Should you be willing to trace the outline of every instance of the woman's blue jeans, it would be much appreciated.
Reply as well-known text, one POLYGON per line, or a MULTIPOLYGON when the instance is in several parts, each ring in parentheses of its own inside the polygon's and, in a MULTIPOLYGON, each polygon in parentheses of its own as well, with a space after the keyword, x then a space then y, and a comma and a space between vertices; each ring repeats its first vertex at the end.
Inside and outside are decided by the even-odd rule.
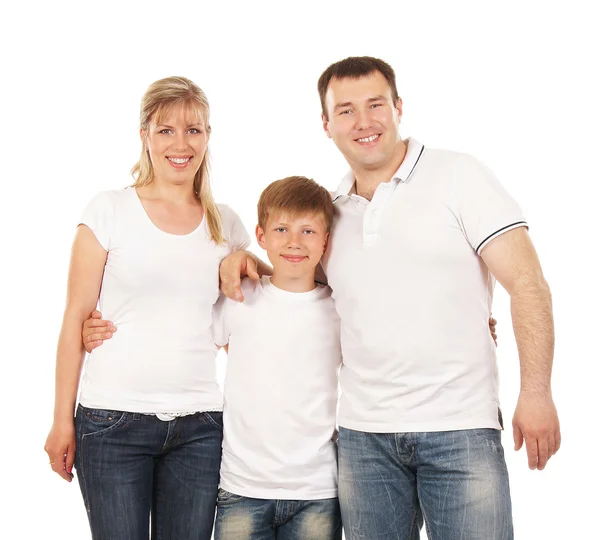
POLYGON ((206 412, 177 418, 170 421, 162 421, 155 416, 128 412, 91 409, 79 405, 76 414, 76 453, 75 468, 87 511, 93 540, 147 540, 151 537, 155 540, 210 540, 214 521, 221 455, 222 429, 222 412, 206 412))

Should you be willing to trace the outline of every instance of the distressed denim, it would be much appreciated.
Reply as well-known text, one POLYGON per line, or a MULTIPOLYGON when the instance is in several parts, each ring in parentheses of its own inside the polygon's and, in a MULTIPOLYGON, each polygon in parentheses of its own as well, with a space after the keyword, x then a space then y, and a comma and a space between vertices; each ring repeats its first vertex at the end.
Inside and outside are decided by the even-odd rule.
POLYGON ((339 496, 346 540, 417 540, 424 521, 429 540, 513 540, 513 530, 508 476, 499 430, 491 429, 479 429, 437 432, 401 433, 369 433, 340 428, 338 446, 339 472, 339 496))
POLYGON ((76 414, 76 458, 75 465, 94 540, 148 540, 150 536, 150 521, 153 540, 210 540, 213 526, 220 468, 222 432, 222 412, 201 413, 180 417, 170 421, 162 421, 155 416, 129 412, 89 409, 79 405, 76 414))
POLYGON ((215 530, 215 540, 342 540, 342 528, 338 498, 311 500, 273 500, 244 497, 219 489, 215 530))

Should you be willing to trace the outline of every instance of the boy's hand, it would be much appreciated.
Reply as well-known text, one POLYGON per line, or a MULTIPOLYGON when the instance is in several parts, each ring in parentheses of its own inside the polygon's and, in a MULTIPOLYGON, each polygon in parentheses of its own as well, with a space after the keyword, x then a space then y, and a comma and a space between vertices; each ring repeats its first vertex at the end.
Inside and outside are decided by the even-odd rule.
POLYGON ((82 339, 85 350, 89 353, 94 349, 102 344, 104 340, 112 338, 113 333, 117 331, 116 326, 110 321, 102 320, 102 315, 99 311, 95 310, 87 320, 83 323, 82 334, 82 339))
POLYGON ((488 322, 489 323, 489 327, 490 333, 494 341, 496 346, 497 346, 497 335, 495 331, 497 322, 491 315, 488 322))
POLYGON ((258 272, 258 262, 255 256, 249 252, 241 250, 228 255, 221 263, 219 272, 220 274, 220 287, 223 294, 230 299, 242 302, 244 299, 241 289, 241 279, 246 276, 255 280, 261 279, 258 272))

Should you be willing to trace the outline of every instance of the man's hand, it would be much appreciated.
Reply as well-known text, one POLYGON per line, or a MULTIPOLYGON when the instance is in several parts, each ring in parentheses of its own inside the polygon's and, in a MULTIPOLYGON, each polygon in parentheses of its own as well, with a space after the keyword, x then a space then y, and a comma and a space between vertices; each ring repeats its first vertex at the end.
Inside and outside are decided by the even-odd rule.
POLYGON ((117 331, 117 327, 110 321, 102 320, 102 315, 99 311, 95 310, 87 320, 83 323, 82 334, 83 345, 85 349, 89 354, 94 349, 102 344, 104 340, 112 338, 113 333, 117 331))
POLYGON ((230 299, 242 302, 244 299, 241 289, 241 279, 246 276, 254 280, 260 279, 258 271, 258 262, 255 256, 251 252, 241 250, 233 253, 226 257, 221 263, 219 272, 220 274, 220 287, 223 294, 230 299))
POLYGON ((497 341, 496 326, 497 322, 491 315, 488 322, 491 336, 493 339, 496 346, 497 346, 497 341))
POLYGON ((532 470, 543 470, 550 458, 559 450, 561 443, 560 427, 556 409, 549 391, 536 395, 520 393, 513 420, 513 434, 516 452, 520 449, 525 441, 529 467, 532 470))

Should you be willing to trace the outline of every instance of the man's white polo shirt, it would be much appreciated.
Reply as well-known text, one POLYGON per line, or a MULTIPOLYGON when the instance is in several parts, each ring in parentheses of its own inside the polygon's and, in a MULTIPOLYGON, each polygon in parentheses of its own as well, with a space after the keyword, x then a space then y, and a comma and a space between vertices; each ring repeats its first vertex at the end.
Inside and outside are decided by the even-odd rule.
POLYGON ((527 225, 520 209, 487 168, 468 155, 428 148, 410 138, 405 159, 391 181, 379 185, 371 202, 353 193, 354 178, 351 173, 344 178, 334 197, 335 216, 330 248, 323 263, 341 320, 343 361, 340 377, 341 393, 338 424, 346 428, 371 432, 439 431, 480 428, 500 428, 495 347, 488 326, 495 281, 479 255, 484 246, 494 238, 512 229, 527 225))

